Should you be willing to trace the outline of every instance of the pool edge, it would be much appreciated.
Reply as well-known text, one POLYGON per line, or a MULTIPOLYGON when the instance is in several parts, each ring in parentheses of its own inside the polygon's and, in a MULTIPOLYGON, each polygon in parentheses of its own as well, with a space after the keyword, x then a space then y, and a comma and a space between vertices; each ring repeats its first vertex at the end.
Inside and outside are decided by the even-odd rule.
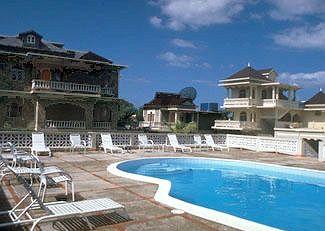
POLYGON ((169 196, 171 185, 171 181, 130 173, 128 173, 118 169, 117 166, 122 163, 134 160, 148 159, 163 158, 195 158, 211 160, 218 160, 234 162, 238 162, 251 163, 263 165, 273 166, 290 169, 294 169, 305 170, 311 172, 318 172, 324 173, 324 171, 295 167, 286 166, 274 164, 270 164, 261 162, 248 161, 244 160, 238 160, 218 158, 194 157, 180 157, 161 156, 157 157, 149 157, 139 158, 128 160, 123 161, 112 164, 107 167, 107 171, 115 175, 122 177, 128 178, 133 180, 156 184, 159 186, 155 194, 154 199, 159 202, 170 207, 182 210, 190 214, 215 222, 238 229, 248 231, 252 230, 261 231, 271 231, 280 230, 280 229, 265 225, 238 217, 211 209, 189 203, 173 197, 169 196))

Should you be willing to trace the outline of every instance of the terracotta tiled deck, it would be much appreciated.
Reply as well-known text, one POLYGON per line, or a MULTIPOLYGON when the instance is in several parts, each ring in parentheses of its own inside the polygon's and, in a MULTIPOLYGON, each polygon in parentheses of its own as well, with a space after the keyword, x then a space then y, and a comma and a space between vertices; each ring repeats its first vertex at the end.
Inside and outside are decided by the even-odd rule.
MULTIPOLYGON (((160 230, 233 230, 235 229, 187 214, 175 215, 171 213, 171 208, 165 206, 157 202, 153 199, 157 186, 155 185, 131 180, 115 176, 106 172, 106 167, 112 163, 124 160, 142 157, 163 156, 196 156, 248 160, 314 169, 325 170, 325 163, 320 163, 316 159, 305 157, 296 157, 271 153, 258 153, 240 150, 232 150, 229 152, 205 152, 190 154, 172 153, 142 152, 136 151, 131 154, 105 154, 98 152, 90 152, 86 154, 62 152, 54 153, 54 157, 41 157, 42 161, 47 165, 56 165, 63 168, 72 175, 75 185, 77 198, 94 198, 109 197, 126 206, 126 211, 132 220, 127 222, 101 227, 97 230, 115 230, 117 231, 128 230, 132 231, 145 230, 155 231, 160 230)), ((3 194, 0 196, 4 197, 13 205, 21 193, 18 186, 7 185, 2 187, 3 194)), ((54 200, 54 196, 64 192, 62 188, 58 187, 48 188, 47 197, 48 201, 54 200)), ((53 230, 52 224, 41 224, 41 230, 53 230)), ((5 198, 0 198, 3 202, 5 198)))

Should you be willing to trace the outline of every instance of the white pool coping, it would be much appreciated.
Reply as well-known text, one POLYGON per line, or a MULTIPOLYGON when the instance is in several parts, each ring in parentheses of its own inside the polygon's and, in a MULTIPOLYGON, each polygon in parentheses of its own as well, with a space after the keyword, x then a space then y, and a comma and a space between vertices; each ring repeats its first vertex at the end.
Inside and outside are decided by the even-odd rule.
POLYGON ((217 158, 193 157, 179 157, 162 156, 158 157, 140 158, 135 159, 127 160, 111 164, 107 167, 107 171, 115 175, 122 177, 128 178, 133 180, 156 184, 159 186, 155 194, 154 199, 159 202, 173 208, 182 210, 188 213, 202 218, 229 226, 238 229, 248 231, 254 230, 255 231, 270 231, 281 230, 276 228, 241 218, 228 214, 211 209, 196 205, 177 199, 173 197, 169 196, 169 194, 171 187, 171 182, 167 180, 164 180, 152 177, 129 173, 118 169, 117 166, 122 163, 131 161, 136 160, 146 159, 163 158, 194 158, 212 160, 217 160, 233 162, 239 162, 278 167, 292 169, 297 169, 315 172, 320 173, 318 172, 324 173, 324 171, 301 168, 285 166, 280 165, 248 161, 227 159, 217 158))

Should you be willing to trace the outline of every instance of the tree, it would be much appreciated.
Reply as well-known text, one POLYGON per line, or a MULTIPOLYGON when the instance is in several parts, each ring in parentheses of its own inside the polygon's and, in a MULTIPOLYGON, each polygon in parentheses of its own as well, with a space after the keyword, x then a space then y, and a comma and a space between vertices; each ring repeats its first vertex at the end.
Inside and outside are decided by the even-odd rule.
POLYGON ((118 117, 118 121, 117 123, 118 127, 123 128, 124 128, 127 126, 132 126, 134 123, 134 119, 132 116, 136 114, 138 110, 137 109, 133 104, 125 100, 121 100, 119 104, 118 117))

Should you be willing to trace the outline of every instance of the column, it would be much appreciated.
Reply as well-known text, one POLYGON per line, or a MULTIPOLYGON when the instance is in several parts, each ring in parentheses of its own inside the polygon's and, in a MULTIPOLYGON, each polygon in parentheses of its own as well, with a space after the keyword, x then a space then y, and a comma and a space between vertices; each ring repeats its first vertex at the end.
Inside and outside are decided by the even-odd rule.
POLYGON ((178 113, 176 111, 175 113, 175 123, 177 123, 178 117, 178 113))
POLYGON ((85 108, 84 106, 85 112, 85 123, 86 129, 91 130, 93 126, 93 114, 94 104, 87 104, 85 108))
POLYGON ((274 100, 276 96, 276 91, 274 85, 272 88, 272 99, 274 100))
POLYGON ((250 86, 249 89, 249 99, 252 99, 252 86, 250 86))
POLYGON ((276 94, 275 97, 276 95, 275 99, 278 100, 279 98, 279 88, 278 87, 274 88, 276 89, 275 93, 276 91, 276 94))
POLYGON ((35 108, 35 125, 34 130, 37 131, 41 130, 41 129, 45 128, 45 114, 46 114, 44 105, 42 104, 41 103, 39 99, 36 99, 35 108))
POLYGON ((227 98, 230 98, 230 88, 227 88, 227 98))

